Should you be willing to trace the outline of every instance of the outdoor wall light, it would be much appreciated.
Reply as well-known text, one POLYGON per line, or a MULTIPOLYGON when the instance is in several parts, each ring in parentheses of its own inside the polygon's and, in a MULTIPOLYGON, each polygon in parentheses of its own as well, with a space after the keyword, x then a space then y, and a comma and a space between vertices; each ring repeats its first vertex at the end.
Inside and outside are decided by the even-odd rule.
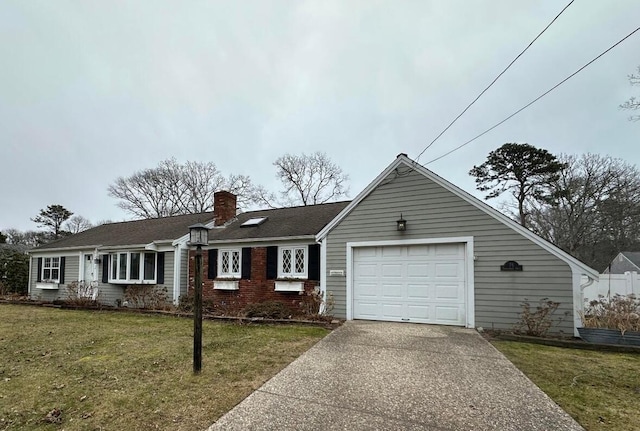
POLYGON ((400 217, 401 218, 396 221, 397 225, 397 231, 402 231, 400 232, 406 231, 407 226, 407 222, 404 218, 403 220, 402 212, 400 217))

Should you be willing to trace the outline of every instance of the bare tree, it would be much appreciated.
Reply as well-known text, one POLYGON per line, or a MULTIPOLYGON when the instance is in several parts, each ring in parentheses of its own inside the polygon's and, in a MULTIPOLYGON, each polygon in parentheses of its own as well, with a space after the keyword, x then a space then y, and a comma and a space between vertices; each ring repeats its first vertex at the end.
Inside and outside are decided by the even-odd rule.
POLYGON ((183 164, 178 163, 174 158, 160 162, 157 167, 136 172, 131 177, 119 177, 108 188, 109 195, 120 200, 117 205, 121 208, 137 217, 146 218, 153 218, 210 211, 213 207, 213 196, 216 191, 224 189, 230 191, 238 196, 238 204, 242 207, 252 202, 253 186, 249 177, 241 175, 231 175, 226 179, 213 162, 196 162, 188 161, 183 164))
MULTIPOLYGON (((273 164, 277 169, 276 177, 280 179, 284 187, 280 194, 279 204, 284 205, 310 205, 324 203, 348 196, 348 175, 323 152, 316 152, 309 155, 303 154, 299 156, 287 154, 278 158, 273 164)), ((274 194, 267 191, 263 188, 257 187, 254 191, 256 199, 272 207, 276 200, 274 194)))
POLYGON ((91 228, 93 227, 92 223, 86 218, 80 215, 75 215, 68 219, 64 226, 66 230, 73 234, 75 234, 91 228))
POLYGON ((12 228, 4 230, 4 233, 7 238, 6 240, 8 244, 17 245, 21 245, 29 248, 38 246, 44 244, 50 240, 50 236, 48 233, 39 231, 32 230, 28 231, 21 231, 17 229, 12 228))
POLYGON ((553 202, 527 201, 530 216, 530 228, 543 237, 595 268, 602 270, 619 251, 636 249, 640 244, 640 173, 635 166, 630 165, 621 160, 593 154, 579 156, 561 155, 560 160, 565 166, 558 178, 552 185, 552 191, 556 198, 553 202))
MULTIPOLYGON (((621 110, 622 109, 635 111, 640 109, 640 100, 633 96, 626 101, 620 105, 621 110)), ((638 74, 632 74, 628 75, 628 78, 631 86, 640 86, 640 66, 637 67, 638 74)), ((629 118, 630 121, 640 121, 640 115, 631 115, 629 118)))

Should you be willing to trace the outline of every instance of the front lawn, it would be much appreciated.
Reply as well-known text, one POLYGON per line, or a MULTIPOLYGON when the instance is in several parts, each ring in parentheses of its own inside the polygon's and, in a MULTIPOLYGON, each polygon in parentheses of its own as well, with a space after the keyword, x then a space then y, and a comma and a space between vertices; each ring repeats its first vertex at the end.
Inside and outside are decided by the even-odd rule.
POLYGON ((497 348, 517 367, 558 404, 588 430, 640 430, 640 354, 626 354, 573 349, 507 341, 492 341, 493 345, 497 348))
POLYGON ((163 316, 116 312, 73 311, 29 306, 0 305, 0 430, 115 430, 132 429, 189 430, 204 429, 325 335, 327 330, 315 327, 228 324, 205 321, 203 327, 203 369, 199 377, 192 374, 193 323, 191 319, 163 316), (52 411, 49 422, 44 418, 52 411))

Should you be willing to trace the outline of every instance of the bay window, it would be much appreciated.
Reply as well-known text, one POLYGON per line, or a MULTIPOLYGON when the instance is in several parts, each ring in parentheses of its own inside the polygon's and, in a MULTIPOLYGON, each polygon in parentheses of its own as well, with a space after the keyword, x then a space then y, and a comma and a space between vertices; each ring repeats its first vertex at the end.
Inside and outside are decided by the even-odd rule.
POLYGON ((156 283, 157 253, 153 252, 132 251, 130 252, 109 253, 109 283, 146 284, 151 284, 156 283))

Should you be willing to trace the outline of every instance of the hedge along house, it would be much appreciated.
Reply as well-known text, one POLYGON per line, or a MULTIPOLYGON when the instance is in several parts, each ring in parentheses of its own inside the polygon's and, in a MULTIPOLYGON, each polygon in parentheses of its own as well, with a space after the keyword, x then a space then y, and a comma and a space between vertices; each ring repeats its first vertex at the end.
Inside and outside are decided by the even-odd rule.
POLYGON ((67 285, 75 281, 82 281, 91 285, 95 297, 102 303, 109 305, 118 305, 123 301, 125 288, 130 285, 155 285, 167 288, 167 300, 177 304, 179 296, 186 294, 188 281, 188 226, 197 223, 205 223, 209 226, 214 226, 216 216, 215 212, 106 224, 75 234, 30 250, 29 297, 48 301, 68 299, 67 285))
MULTIPOLYGON (((300 309, 300 303, 305 300, 302 296, 319 286, 321 274, 320 246, 316 243, 315 238, 322 228, 347 206, 348 202, 333 203, 255 211, 235 215, 235 211, 227 213, 220 221, 221 225, 210 230, 208 246, 203 248, 203 297, 213 301, 215 307, 225 312, 236 312, 250 304, 268 301, 283 302, 294 312, 300 309)), ((233 194, 226 192, 219 197, 226 200, 225 207, 235 209, 236 199, 233 194)), ((193 287, 194 255, 192 250, 190 262, 190 286, 193 287)))
POLYGON ((425 323, 503 329, 512 329, 519 319, 522 301, 527 300, 535 307, 540 299, 546 298, 561 303, 555 317, 564 317, 554 331, 577 335, 576 327, 580 326, 579 310, 583 309, 581 275, 593 280, 598 278, 598 272, 412 160, 402 153, 325 227, 315 237, 321 245, 321 289, 332 293, 335 301, 334 315, 342 318, 425 323))

